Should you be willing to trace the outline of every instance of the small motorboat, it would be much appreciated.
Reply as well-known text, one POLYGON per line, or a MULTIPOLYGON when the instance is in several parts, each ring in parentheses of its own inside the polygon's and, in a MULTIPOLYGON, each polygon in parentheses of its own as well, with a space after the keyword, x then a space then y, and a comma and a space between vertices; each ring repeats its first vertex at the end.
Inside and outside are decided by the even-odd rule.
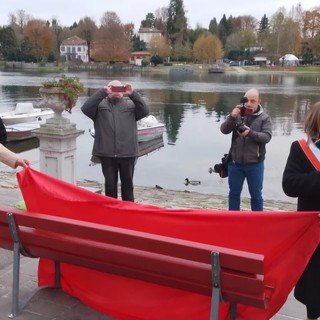
POLYGON ((151 140, 162 137, 165 130, 165 126, 164 124, 159 122, 153 115, 150 115, 142 119, 137 122, 138 134, 138 139, 139 143, 151 140))
POLYGON ((48 108, 34 108, 33 104, 28 102, 29 103, 17 103, 15 110, 2 113, 0 113, 0 117, 5 126, 10 125, 21 123, 24 123, 37 121, 46 119, 53 116, 54 114, 53 110, 48 108))
MULTIPOLYGON (((137 122, 138 136, 138 141, 139 143, 148 141, 163 137, 163 134, 165 130, 165 124, 162 123, 157 120, 153 115, 150 115, 142 119, 137 122)), ((89 131, 90 134, 93 138, 95 134, 95 131, 92 127, 89 131)))
POLYGON ((32 131, 40 128, 40 124, 43 123, 43 120, 35 122, 33 122, 20 123, 9 125, 5 125, 7 136, 7 142, 18 141, 19 141, 30 139, 35 137, 32 135, 32 131))

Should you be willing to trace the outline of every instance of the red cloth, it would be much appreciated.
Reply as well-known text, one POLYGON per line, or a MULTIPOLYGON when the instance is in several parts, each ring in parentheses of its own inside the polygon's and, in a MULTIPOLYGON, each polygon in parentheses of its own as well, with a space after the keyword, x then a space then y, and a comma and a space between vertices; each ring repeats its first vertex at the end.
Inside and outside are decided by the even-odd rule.
MULTIPOLYGON (((38 212, 147 232, 241 250, 265 255, 265 283, 275 287, 267 310, 239 305, 237 319, 255 320, 270 319, 283 305, 305 267, 320 240, 319 219, 316 212, 237 212, 218 210, 178 209, 166 209, 148 205, 125 202, 94 193, 82 188, 41 173, 30 168, 26 168, 17 174, 20 187, 28 210, 38 212)), ((65 264, 61 268, 62 274, 62 287, 64 291, 78 298, 86 304, 117 319, 176 319, 209 319, 211 298, 185 291, 65 264)), ((39 286, 54 285, 52 262, 44 259, 40 259, 39 272, 39 286)), ((220 304, 219 320, 227 319, 228 309, 226 304, 220 304)))

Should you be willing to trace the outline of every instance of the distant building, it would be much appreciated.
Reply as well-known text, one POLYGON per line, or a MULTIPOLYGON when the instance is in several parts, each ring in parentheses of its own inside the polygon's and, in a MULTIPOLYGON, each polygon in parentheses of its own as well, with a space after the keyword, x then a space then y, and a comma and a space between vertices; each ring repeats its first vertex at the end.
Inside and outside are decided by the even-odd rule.
POLYGON ((291 54, 287 54, 285 55, 280 58, 279 57, 279 61, 282 65, 291 66, 295 66, 299 65, 299 60, 295 55, 291 54))
POLYGON ((270 61, 268 61, 267 57, 263 56, 255 56, 254 59, 254 64, 259 65, 265 65, 270 63, 270 61))
POLYGON ((138 51, 134 52, 131 52, 130 63, 136 65, 141 66, 142 64, 143 59, 148 58, 150 58, 151 55, 150 52, 146 51, 138 51))
POLYGON ((162 35, 161 31, 155 28, 140 28, 138 32, 138 34, 140 38, 140 40, 145 42, 147 45, 149 44, 152 37, 152 36, 157 35, 162 36, 162 35))
POLYGON ((75 36, 73 36, 64 40, 63 40, 60 46, 60 57, 64 56, 66 60, 67 61, 80 60, 84 62, 89 62, 88 52, 88 48, 86 40, 79 38, 81 37, 75 36))

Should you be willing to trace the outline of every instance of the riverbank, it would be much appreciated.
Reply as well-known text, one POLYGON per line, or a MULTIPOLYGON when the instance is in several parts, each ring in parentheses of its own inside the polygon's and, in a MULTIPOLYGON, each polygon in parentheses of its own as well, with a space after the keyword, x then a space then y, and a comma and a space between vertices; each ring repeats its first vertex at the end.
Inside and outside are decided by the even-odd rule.
MULTIPOLYGON (((14 71, 21 70, 19 71, 53 72, 62 72, 97 71, 117 72, 140 73, 152 73, 169 74, 172 69, 178 70, 181 69, 189 70, 196 74, 199 73, 208 73, 208 71, 211 66, 206 64, 180 63, 174 63, 170 66, 160 65, 143 67, 126 63, 111 64, 107 63, 83 63, 79 64, 69 63, 45 63, 47 64, 39 63, 11 62, 0 61, 0 70, 14 71)), ((320 73, 320 66, 264 66, 260 66, 256 65, 252 66, 230 66, 224 63, 225 72, 230 73, 271 73, 275 74, 282 73, 299 74, 308 73, 312 74, 316 73, 320 73)))
MULTIPOLYGON (((166 189, 163 189, 157 186, 151 187, 135 186, 135 202, 143 204, 148 204, 166 208, 215 209, 227 210, 227 196, 224 196, 212 194, 204 194, 196 192, 191 192, 187 190, 183 191, 178 191, 166 189)), ((23 199, 20 191, 16 177, 15 172, 0 172, 0 197, 1 205, 10 206, 14 206, 23 199)), ((265 200, 264 207, 266 211, 295 211, 296 205, 293 203, 275 200, 265 200)), ((82 180, 77 182, 79 186, 91 188, 95 190, 103 190, 103 185, 95 181, 82 180)), ((250 210, 250 200, 247 198, 242 198, 242 210, 250 210)))

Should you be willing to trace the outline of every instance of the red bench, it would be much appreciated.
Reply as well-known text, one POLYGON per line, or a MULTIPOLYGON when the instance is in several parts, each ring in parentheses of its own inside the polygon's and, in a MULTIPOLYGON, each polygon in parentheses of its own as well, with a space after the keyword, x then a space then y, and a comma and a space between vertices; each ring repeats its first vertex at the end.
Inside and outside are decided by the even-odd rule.
POLYGON ((237 303, 263 308, 267 307, 273 288, 267 287, 264 283, 264 257, 258 254, 241 251, 147 233, 86 222, 43 214, 10 209, 4 210, 0 208, 0 247, 14 251, 13 276, 12 311, 10 317, 15 317, 19 311, 19 272, 20 254, 37 258, 42 257, 54 260, 56 268, 56 285, 60 287, 60 278, 59 263, 63 262, 167 286, 181 289, 205 295, 212 296, 211 303, 211 319, 218 319, 219 301, 230 302, 230 319, 236 319, 236 307, 237 303))

